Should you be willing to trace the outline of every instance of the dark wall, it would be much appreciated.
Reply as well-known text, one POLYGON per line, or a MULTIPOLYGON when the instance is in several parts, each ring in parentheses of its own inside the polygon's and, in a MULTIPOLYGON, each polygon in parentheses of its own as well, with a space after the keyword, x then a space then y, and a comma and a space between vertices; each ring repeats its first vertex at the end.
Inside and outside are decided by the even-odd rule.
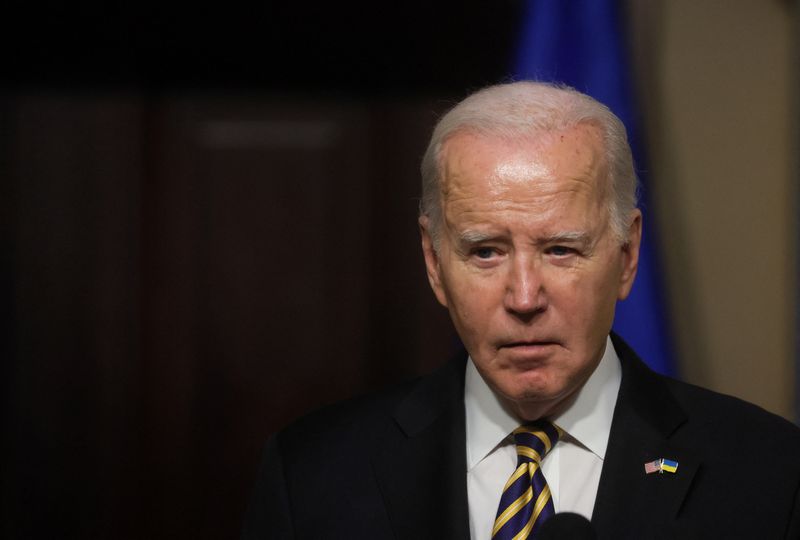
POLYGON ((171 98, 152 102, 133 97, 38 96, 13 99, 10 121, 14 195, 12 316, 17 330, 6 379, 10 410, 6 435, 11 465, 6 488, 8 528, 20 537, 120 537, 117 527, 139 532, 130 537, 183 536, 220 538, 238 523, 264 437, 307 410, 432 368, 453 353, 454 342, 446 317, 427 289, 416 231, 417 162, 432 120, 431 106, 418 103, 351 103, 243 98, 171 98))
POLYGON ((0 12, 0 46, 6 53, 0 57, 2 81, 27 84, 114 85, 134 83, 156 88, 166 85, 187 88, 210 86, 290 89, 301 92, 334 92, 345 94, 463 93, 466 88, 486 85, 506 76, 523 0, 461 0, 386 2, 341 1, 337 2, 241 2, 181 4, 143 0, 138 2, 77 2, 47 8, 27 2, 12 2, 0 12))
POLYGON ((0 203, 3 250, 2 298, 8 321, 3 333, 3 408, 2 533, 7 538, 235 538, 265 438, 292 419, 316 407, 434 369, 459 348, 446 316, 428 289, 416 229, 419 160, 436 116, 470 88, 502 79, 513 38, 516 2, 449 4, 371 7, 370 19, 358 18, 355 6, 307 9, 267 6, 258 11, 137 7, 46 10, 17 6, 6 20, 2 41, 17 52, 2 59, 5 92, 0 100, 0 203))

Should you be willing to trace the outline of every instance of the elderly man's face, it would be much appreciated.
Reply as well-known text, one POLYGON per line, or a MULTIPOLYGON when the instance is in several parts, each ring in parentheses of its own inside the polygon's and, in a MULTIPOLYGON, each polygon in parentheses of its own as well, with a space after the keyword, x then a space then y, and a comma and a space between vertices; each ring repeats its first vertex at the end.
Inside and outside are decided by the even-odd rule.
POLYGON ((457 134, 447 142, 443 156, 442 206, 443 216, 438 253, 433 248, 427 217, 420 220, 423 248, 430 282, 439 301, 448 308, 456 328, 481 375, 515 413, 524 419, 535 419, 553 412, 582 386, 599 363, 613 319, 616 300, 627 297, 636 272, 641 231, 641 216, 638 210, 632 214, 626 242, 619 242, 611 230, 608 207, 607 166, 598 129, 585 125, 529 140, 515 142, 467 133, 457 134))

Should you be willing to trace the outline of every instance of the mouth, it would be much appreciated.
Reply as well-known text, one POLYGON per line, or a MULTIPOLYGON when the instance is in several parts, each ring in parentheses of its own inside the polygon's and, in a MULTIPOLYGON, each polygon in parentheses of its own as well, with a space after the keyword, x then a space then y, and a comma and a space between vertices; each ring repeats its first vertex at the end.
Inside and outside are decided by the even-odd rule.
POLYGON ((501 344, 499 348, 504 349, 532 349, 548 347, 557 345, 557 342, 553 341, 543 340, 533 340, 531 341, 513 341, 501 344))
POLYGON ((548 340, 520 340, 502 343, 498 348, 498 352, 502 353, 505 358, 518 368, 524 368, 526 369, 540 367, 548 363, 559 345, 559 342, 548 340))

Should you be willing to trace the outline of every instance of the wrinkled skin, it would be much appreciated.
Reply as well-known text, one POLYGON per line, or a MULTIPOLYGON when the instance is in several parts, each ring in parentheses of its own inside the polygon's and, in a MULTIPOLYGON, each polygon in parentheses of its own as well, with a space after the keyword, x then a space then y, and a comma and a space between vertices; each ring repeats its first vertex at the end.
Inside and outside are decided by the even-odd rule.
POLYGON ((513 413, 525 421, 550 415, 569 402, 600 362, 613 319, 616 302, 629 294, 636 274, 641 233, 641 215, 638 209, 629 214, 622 241, 612 232, 608 202, 608 171, 599 130, 589 124, 528 139, 510 141, 461 131, 447 141, 443 151, 442 220, 438 250, 434 249, 428 217, 420 217, 423 250, 429 280, 438 301, 448 309, 456 329, 481 375, 513 413))

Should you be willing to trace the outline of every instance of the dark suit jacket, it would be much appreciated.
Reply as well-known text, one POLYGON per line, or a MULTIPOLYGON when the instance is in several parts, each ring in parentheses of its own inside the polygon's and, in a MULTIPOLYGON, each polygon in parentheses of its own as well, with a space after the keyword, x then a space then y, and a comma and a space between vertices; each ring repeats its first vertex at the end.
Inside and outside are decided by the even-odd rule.
MULTIPOLYGON (((380 539, 469 538, 466 480, 464 396, 464 359, 430 376, 386 393, 331 407, 298 422, 269 440, 244 527, 242 539, 325 538, 380 539)), ((601 539, 702 538, 800 539, 800 429, 782 419, 745 402, 663 377, 649 370, 619 338, 612 336, 622 363, 623 376, 591 523, 601 539), (644 463, 662 457, 680 462, 676 473, 645 474, 644 463)))

